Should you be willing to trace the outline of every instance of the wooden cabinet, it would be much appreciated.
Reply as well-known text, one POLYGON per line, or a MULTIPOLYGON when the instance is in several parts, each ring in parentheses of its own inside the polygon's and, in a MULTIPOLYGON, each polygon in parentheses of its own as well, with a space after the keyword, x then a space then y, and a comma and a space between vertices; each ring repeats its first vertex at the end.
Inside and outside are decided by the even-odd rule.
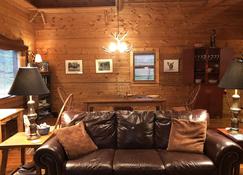
MULTIPOLYGON (((36 101, 37 103, 37 110, 38 118, 41 118, 49 116, 52 114, 51 111, 51 95, 49 95, 52 93, 48 93, 50 94, 41 95, 38 96, 38 100, 36 101)), ((50 86, 50 73, 48 72, 40 72, 43 79, 46 84, 47 88, 51 91, 50 86)))
POLYGON ((195 108, 200 108, 207 109, 211 117, 213 118, 222 116, 223 106, 223 89, 218 88, 217 86, 225 71, 227 67, 230 63, 233 58, 233 50, 228 48, 196 48, 192 49, 188 49, 184 50, 182 55, 183 63, 183 75, 184 83, 188 84, 201 83, 202 86, 197 99, 195 103, 195 108))

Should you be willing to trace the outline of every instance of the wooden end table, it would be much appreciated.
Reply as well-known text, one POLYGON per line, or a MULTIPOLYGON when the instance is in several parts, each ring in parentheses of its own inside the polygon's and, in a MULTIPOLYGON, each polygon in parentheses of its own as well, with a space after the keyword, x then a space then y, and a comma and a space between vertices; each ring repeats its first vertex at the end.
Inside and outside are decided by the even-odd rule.
MULTIPOLYGON (((27 140, 27 138, 24 132, 19 132, 17 133, 0 144, 0 148, 2 151, 2 163, 0 175, 5 175, 6 171, 7 161, 8 157, 8 153, 9 149, 14 148, 20 148, 21 150, 21 161, 22 165, 25 164, 25 148, 34 148, 35 150, 40 146, 43 144, 52 136, 53 132, 50 132, 48 135, 42 136, 39 138, 35 140, 27 140)), ((36 174, 40 174, 40 169, 39 172, 36 174)))
MULTIPOLYGON (((221 134, 222 134, 233 141, 239 145, 243 148, 243 129, 240 129, 239 132, 231 131, 229 131, 224 128, 217 128, 217 131, 221 134)), ((243 161, 241 162, 242 164, 243 162, 243 161)))
POLYGON ((18 108, 14 109, 0 109, 0 144, 3 140, 2 130, 2 126, 6 124, 9 121, 16 118, 17 120, 17 124, 18 130, 17 130, 18 132, 23 131, 23 113, 24 109, 22 108, 18 108))
MULTIPOLYGON (((221 134, 225 136, 231 140, 236 143, 243 149, 243 129, 240 129, 239 132, 233 131, 229 131, 224 128, 217 128, 217 131, 221 134)), ((239 175, 240 171, 240 164, 234 171, 234 173, 235 175, 239 175)), ((243 151, 241 154, 241 158, 240 162, 242 165, 243 161, 243 151)))

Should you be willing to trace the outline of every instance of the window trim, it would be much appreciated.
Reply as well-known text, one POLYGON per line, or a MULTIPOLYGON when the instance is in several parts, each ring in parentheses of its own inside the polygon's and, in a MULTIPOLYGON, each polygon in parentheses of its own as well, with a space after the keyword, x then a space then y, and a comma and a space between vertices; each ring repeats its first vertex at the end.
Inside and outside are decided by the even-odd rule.
POLYGON ((148 48, 144 49, 138 48, 136 49, 132 49, 134 50, 130 52, 130 81, 135 84, 155 84, 159 83, 159 53, 159 49, 157 48, 148 48), (135 65, 134 60, 134 56, 137 54, 145 55, 148 54, 154 54, 155 56, 154 63, 155 61, 154 68, 154 80, 135 80, 135 76, 134 78, 135 72, 135 68, 134 70, 135 65))
POLYGON ((10 39, 0 34, 0 49, 7 50, 23 51, 27 51, 28 49, 28 47, 24 45, 24 44, 23 40, 19 39, 15 40, 10 39))

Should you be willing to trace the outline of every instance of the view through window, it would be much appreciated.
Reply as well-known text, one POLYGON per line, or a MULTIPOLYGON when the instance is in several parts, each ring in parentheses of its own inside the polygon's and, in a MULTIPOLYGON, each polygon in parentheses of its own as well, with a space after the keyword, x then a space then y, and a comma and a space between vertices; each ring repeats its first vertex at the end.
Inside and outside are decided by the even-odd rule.
POLYGON ((139 54, 141 53, 135 53, 134 56, 134 80, 137 81, 154 81, 155 79, 155 54, 153 53, 145 53, 139 54))
POLYGON ((17 56, 17 52, 12 50, 1 50, 0 48, 0 98, 3 98, 8 96, 8 93, 10 88, 12 84, 18 69, 18 63, 17 56))

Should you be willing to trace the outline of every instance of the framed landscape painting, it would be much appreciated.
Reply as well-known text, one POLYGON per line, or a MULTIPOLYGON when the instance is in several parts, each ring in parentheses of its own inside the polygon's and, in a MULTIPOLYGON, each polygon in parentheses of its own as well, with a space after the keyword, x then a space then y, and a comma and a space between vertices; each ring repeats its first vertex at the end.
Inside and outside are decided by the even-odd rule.
POLYGON ((112 59, 96 59, 96 73, 112 73, 113 71, 113 66, 112 59))
POLYGON ((66 74, 81 74, 83 73, 83 69, 82 60, 65 60, 65 70, 66 74))

